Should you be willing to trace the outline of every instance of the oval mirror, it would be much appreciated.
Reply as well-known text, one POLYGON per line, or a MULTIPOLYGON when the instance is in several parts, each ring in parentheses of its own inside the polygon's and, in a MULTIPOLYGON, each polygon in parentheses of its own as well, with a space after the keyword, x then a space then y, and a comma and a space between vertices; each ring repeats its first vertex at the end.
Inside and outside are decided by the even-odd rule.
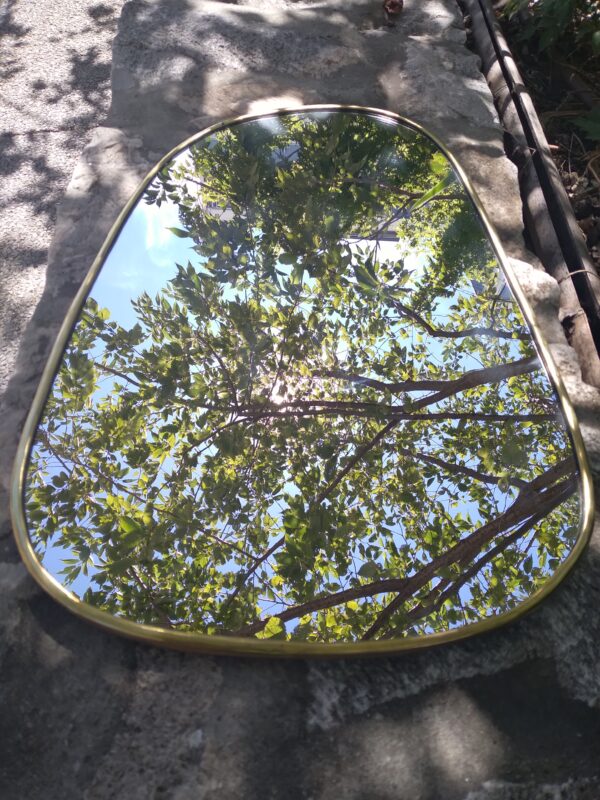
POLYGON ((32 573, 59 601, 105 627, 157 643, 215 652, 294 654, 392 651, 470 635, 515 617, 538 602, 564 575, 585 543, 591 510, 589 477, 574 415, 542 341, 536 337, 530 311, 459 167, 435 138, 395 114, 360 108, 308 107, 217 125, 182 145, 159 164, 125 210, 67 318, 26 427, 16 474, 14 513, 19 546, 32 573))

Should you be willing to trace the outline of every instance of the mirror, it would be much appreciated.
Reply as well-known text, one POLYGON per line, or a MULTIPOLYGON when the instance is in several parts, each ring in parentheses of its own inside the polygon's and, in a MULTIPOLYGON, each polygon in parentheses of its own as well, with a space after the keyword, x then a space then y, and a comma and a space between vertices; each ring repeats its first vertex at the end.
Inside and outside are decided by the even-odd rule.
POLYGON ((493 238, 454 162, 431 136, 395 115, 365 109, 318 107, 241 119, 201 134, 163 161, 133 200, 104 260, 94 266, 90 292, 74 309, 62 332, 60 360, 50 365, 32 419, 22 480, 21 547, 32 569, 61 601, 109 627, 168 644, 236 652, 304 652, 391 650, 467 635, 511 618, 533 605, 559 581, 583 546, 590 508, 584 497, 589 480, 580 438, 563 390, 544 370, 548 350, 532 334, 529 311, 517 300, 493 238))

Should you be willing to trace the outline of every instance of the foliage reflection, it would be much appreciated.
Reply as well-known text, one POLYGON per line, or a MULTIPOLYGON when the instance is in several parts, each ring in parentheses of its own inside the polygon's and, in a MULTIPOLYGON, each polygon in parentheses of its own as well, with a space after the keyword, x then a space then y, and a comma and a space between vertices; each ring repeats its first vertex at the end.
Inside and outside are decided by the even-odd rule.
POLYGON ((29 467, 26 498, 31 538, 44 565, 85 602, 139 622, 206 633, 332 642, 422 635, 461 626, 512 609, 544 584, 571 549, 579 526, 578 476, 566 427, 520 311, 509 292, 470 199, 445 158, 425 135, 370 115, 343 112, 291 114, 238 124, 197 142, 158 173, 124 227, 91 292, 72 335, 38 429, 29 467), (133 244, 146 260, 125 289, 133 244), (145 220, 146 242, 135 239, 139 220, 145 220))

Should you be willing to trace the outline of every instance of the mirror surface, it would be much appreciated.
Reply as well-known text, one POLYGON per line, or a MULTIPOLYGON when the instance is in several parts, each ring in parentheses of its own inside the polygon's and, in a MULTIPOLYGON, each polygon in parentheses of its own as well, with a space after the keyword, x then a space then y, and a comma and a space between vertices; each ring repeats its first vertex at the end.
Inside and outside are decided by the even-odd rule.
POLYGON ((119 232, 72 330, 34 437, 25 480, 25 510, 30 540, 43 567, 76 597, 115 616, 171 630, 324 643, 398 639, 451 630, 506 613, 537 593, 568 557, 580 533, 580 476, 558 397, 540 363, 530 330, 510 289, 473 202, 445 156, 426 134, 378 114, 339 110, 285 113, 232 124, 187 146, 151 179, 119 232))

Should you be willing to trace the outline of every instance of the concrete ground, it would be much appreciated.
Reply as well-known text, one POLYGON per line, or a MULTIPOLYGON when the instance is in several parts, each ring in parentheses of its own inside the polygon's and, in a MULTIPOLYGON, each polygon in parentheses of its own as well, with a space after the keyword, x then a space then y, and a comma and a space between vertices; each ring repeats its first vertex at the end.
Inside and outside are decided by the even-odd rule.
MULTIPOLYGON (((505 629, 466 642, 396 658, 313 662, 213 658, 162 651, 116 638, 72 617, 38 589, 20 564, 4 510, 0 530, 0 665, 3 711, 0 721, 0 796, 6 800, 82 798, 86 800, 310 800, 595 800, 600 794, 600 567, 598 535, 568 580, 535 613, 505 629)), ((379 3, 366 0, 304 2, 249 0, 235 4, 196 0, 131 0, 124 5, 114 50, 110 108, 107 118, 109 43, 120 3, 74 4, 73 11, 20 1, 1 5, 12 91, 4 97, 7 148, 2 164, 10 221, 2 222, 6 292, 3 313, 5 382, 0 481, 5 492, 19 431, 57 327, 120 208, 149 166, 173 145, 212 121, 269 105, 342 101, 384 107, 422 121, 448 142, 465 166, 511 256, 533 263, 523 244, 521 213, 515 170, 503 154, 501 129, 475 57, 466 49, 462 21, 455 0, 407 0, 397 29, 385 28, 379 3), (46 255, 57 202, 62 198, 47 266, 46 255)), ((519 272, 577 404, 594 464, 600 463, 597 431, 598 393, 583 384, 556 317, 557 288, 551 279, 524 263, 519 272)))
POLYGON ((50 0, 0 0, 0 296, 2 303, 0 318, 0 395, 5 387, 14 365, 19 339, 43 293, 49 246, 58 207, 81 151, 88 140, 90 131, 105 119, 110 99, 111 45, 123 0, 100 2, 81 0, 57 3, 50 0))

